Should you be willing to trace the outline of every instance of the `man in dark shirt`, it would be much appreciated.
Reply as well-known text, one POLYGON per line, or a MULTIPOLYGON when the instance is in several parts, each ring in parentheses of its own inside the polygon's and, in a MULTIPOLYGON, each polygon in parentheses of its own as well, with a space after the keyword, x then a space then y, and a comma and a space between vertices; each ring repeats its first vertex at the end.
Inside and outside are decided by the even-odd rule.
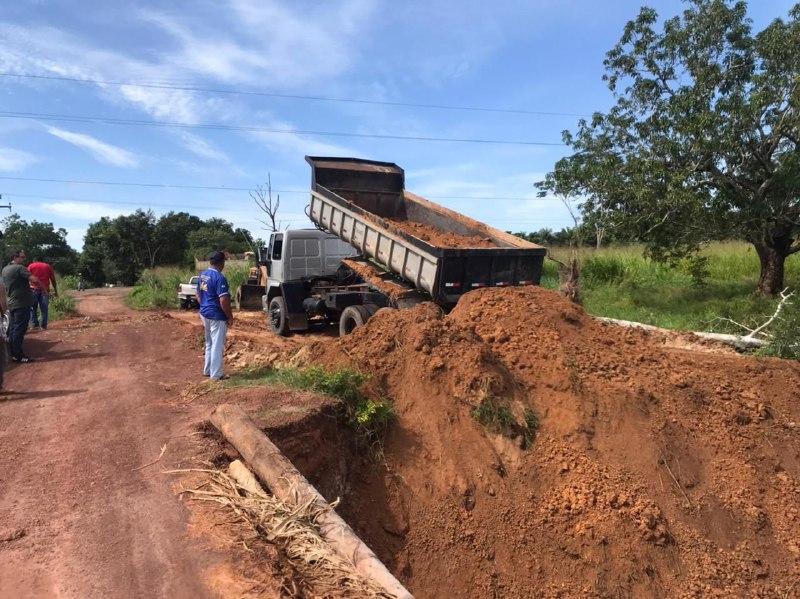
POLYGON ((222 273, 225 265, 225 254, 220 251, 215 251, 209 256, 210 268, 202 272, 199 277, 196 294, 205 333, 205 352, 204 375, 216 380, 225 378, 223 372, 223 356, 228 326, 232 324, 233 319, 230 294, 227 280, 222 273))
POLYGON ((25 363, 33 361, 24 354, 22 346, 30 315, 30 309, 33 303, 33 293, 30 286, 40 283, 38 278, 32 275, 24 265, 26 258, 25 251, 18 249, 11 252, 11 263, 3 268, 2 275, 6 288, 9 317, 8 336, 11 359, 16 362, 25 363))

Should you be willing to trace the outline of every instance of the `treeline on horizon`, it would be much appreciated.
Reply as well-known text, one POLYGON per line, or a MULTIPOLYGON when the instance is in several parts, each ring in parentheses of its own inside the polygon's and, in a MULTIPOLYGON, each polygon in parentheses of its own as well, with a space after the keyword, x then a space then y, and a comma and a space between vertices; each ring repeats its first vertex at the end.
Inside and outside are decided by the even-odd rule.
POLYGON ((145 269, 163 266, 193 267, 195 258, 204 258, 213 250, 219 249, 234 254, 252 251, 264 242, 259 239, 252 239, 250 233, 221 218, 202 219, 186 212, 170 212, 157 218, 152 211, 138 210, 129 215, 122 215, 114 218, 103 217, 88 226, 81 253, 68 245, 66 228, 54 228, 54 224, 35 221, 27 222, 14 213, 2 221, 3 236, 0 240, 0 249, 7 260, 12 248, 23 248, 30 260, 43 260, 52 264, 60 276, 80 274, 84 281, 91 285, 100 286, 107 283, 133 285, 145 269))
MULTIPOLYGON (((232 254, 254 251, 265 242, 260 239, 253 239, 248 231, 220 218, 203 219, 185 212, 170 212, 157 218, 152 212, 141 210, 114 218, 104 217, 88 226, 81 253, 68 245, 66 228, 54 228, 54 224, 35 221, 28 222, 14 214, 2 220, 3 236, 0 240, 0 250, 7 259, 11 250, 18 247, 25 250, 30 260, 44 260, 52 264, 61 276, 80 274, 87 283, 99 286, 108 283, 133 285, 145 269, 161 266, 193 267, 195 258, 202 259, 213 250, 220 249, 232 254)), ((566 227, 556 230, 544 228, 532 232, 518 231, 513 234, 529 241, 548 247, 580 246, 597 247, 601 245, 637 243, 643 240, 612 229, 603 230, 590 223, 584 223, 574 227, 566 227)))

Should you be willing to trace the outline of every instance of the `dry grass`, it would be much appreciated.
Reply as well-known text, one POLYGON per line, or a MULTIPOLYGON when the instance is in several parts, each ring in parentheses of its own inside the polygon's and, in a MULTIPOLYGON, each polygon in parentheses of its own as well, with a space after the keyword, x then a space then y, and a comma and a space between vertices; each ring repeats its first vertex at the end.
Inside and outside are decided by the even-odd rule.
POLYGON ((289 505, 271 495, 259 490, 247 490, 226 473, 216 469, 190 469, 170 472, 198 472, 206 475, 206 480, 196 488, 183 491, 196 500, 213 502, 228 508, 265 540, 280 547, 292 566, 311 590, 311 596, 331 598, 370 598, 391 599, 390 595, 357 572, 353 563, 339 556, 320 535, 316 522, 320 514, 334 506, 320 508, 314 504, 313 499, 299 499, 295 505, 289 505))

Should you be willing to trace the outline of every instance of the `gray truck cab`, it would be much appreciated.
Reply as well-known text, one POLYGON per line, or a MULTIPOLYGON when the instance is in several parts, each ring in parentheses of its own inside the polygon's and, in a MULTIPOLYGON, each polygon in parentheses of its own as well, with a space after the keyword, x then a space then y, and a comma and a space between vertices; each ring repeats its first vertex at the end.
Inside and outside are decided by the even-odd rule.
POLYGON ((272 233, 268 247, 268 270, 269 274, 268 287, 276 287, 287 281, 295 281, 308 278, 334 276, 340 266, 342 259, 359 255, 354 247, 332 234, 316 229, 298 229, 272 233))
POLYGON ((302 304, 308 293, 308 287, 311 282, 336 277, 343 259, 359 255, 358 250, 335 235, 316 229, 297 229, 277 232, 271 234, 264 261, 267 265, 268 272, 266 294, 262 298, 262 306, 275 330, 281 330, 283 335, 292 330, 304 330, 308 328, 308 320, 302 304))

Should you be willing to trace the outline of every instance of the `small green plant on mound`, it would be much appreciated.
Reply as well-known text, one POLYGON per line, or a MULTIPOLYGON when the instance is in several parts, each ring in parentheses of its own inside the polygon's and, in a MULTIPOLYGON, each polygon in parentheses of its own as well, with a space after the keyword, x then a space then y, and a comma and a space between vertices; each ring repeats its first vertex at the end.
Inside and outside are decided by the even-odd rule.
POLYGON ((510 408, 504 400, 491 396, 487 396, 473 410, 473 417, 490 432, 503 435, 512 439, 520 438, 522 448, 527 449, 532 445, 540 425, 538 418, 532 410, 526 408, 524 414, 524 425, 517 422, 510 408))
POLYGON ((538 432, 540 426, 540 422, 538 417, 533 410, 526 408, 524 413, 525 427, 523 434, 524 443, 526 448, 531 446, 538 432))
POLYGON ((516 423, 510 408, 495 397, 490 396, 483 399, 478 406, 474 408, 473 415, 477 421, 481 424, 488 430, 495 433, 507 434, 511 428, 516 423))
POLYGON ((368 376, 356 370, 348 368, 339 368, 331 370, 317 366, 303 368, 289 367, 258 367, 242 369, 230 377, 224 384, 229 387, 254 386, 268 384, 284 386, 288 388, 311 391, 328 395, 339 400, 342 407, 342 414, 347 423, 355 430, 359 439, 380 452, 380 442, 394 415, 393 406, 387 398, 372 399, 365 396, 360 387, 368 380, 368 376))

